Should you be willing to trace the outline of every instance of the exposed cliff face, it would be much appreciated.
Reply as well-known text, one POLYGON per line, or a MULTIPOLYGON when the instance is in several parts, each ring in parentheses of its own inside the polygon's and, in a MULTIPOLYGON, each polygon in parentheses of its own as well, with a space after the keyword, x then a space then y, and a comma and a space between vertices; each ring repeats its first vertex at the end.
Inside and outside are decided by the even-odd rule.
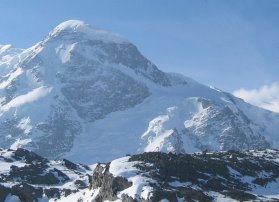
MULTIPOLYGON (((93 176, 92 176, 91 180, 91 184, 90 188, 93 189, 99 189, 97 197, 95 199, 96 202, 103 202, 101 201, 109 200, 113 201, 117 199, 117 192, 124 190, 132 186, 132 183, 130 182, 126 179, 122 177, 114 177, 109 171, 109 163, 108 165, 104 165, 98 164, 94 170, 93 176)), ((126 201, 130 200, 134 200, 126 195, 121 198, 126 201)))
POLYGON ((29 149, 49 159, 62 158, 67 158, 73 161, 86 163, 107 162, 127 154, 134 154, 145 151, 158 151, 178 153, 201 151, 206 149, 213 150, 227 150, 231 149, 240 150, 266 148, 279 148, 279 115, 250 105, 222 91, 205 86, 181 75, 165 73, 160 70, 150 61, 142 55, 136 46, 115 34, 102 30, 96 29, 80 21, 71 20, 60 24, 55 28, 41 41, 32 47, 25 50, 16 49, 9 46, 0 46, 0 146, 15 149, 20 147, 29 149))

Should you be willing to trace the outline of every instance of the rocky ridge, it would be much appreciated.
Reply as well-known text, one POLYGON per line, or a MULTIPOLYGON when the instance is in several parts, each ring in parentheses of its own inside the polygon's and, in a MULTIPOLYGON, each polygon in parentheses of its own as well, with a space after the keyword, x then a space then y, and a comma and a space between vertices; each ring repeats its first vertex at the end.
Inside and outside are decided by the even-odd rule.
POLYGON ((279 201, 279 150, 252 150, 244 152, 237 151, 215 152, 208 152, 189 154, 181 154, 152 152, 123 157, 106 164, 100 163, 89 167, 84 165, 72 163, 66 159, 62 160, 50 161, 32 152, 22 149, 12 150, 0 149, 0 201, 9 202, 19 202, 23 201, 32 202, 65 202, 69 201, 86 202, 120 201, 127 202, 147 202, 168 201, 172 202, 193 201, 267 201, 279 201))
POLYGON ((231 151, 223 152, 186 154, 158 153, 154 152, 135 155, 116 160, 106 165, 97 165, 92 178, 92 188, 98 190, 98 196, 93 200, 100 201, 108 200, 113 201, 117 200, 130 202, 141 201, 148 201, 152 202, 159 201, 169 201, 173 202, 178 201, 247 201, 279 201, 279 150, 262 150, 260 151, 249 151, 245 152, 231 151))

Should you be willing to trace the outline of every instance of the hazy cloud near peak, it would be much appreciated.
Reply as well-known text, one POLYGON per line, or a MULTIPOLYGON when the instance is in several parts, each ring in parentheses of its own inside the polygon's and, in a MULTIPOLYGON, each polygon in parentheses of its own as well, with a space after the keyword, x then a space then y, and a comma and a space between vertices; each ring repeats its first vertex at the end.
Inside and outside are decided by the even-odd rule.
POLYGON ((279 113, 279 83, 276 82, 269 85, 265 85, 261 87, 258 89, 253 89, 249 90, 242 88, 234 91, 233 94, 235 96, 243 99, 247 102, 260 107, 279 113))

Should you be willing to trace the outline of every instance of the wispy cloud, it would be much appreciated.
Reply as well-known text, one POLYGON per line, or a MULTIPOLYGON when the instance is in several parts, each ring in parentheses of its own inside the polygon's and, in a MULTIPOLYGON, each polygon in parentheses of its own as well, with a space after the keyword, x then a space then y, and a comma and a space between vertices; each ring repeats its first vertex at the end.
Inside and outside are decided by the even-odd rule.
POLYGON ((243 99, 247 102, 260 107, 279 113, 279 83, 276 82, 269 85, 265 85, 261 87, 258 89, 254 89, 248 90, 243 88, 238 90, 235 90, 233 93, 235 96, 243 99))

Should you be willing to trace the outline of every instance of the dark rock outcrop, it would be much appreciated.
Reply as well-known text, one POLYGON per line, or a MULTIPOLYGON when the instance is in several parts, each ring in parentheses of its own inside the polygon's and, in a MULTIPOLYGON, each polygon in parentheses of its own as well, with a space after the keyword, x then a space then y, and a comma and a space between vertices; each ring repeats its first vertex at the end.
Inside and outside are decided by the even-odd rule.
MULTIPOLYGON (((106 200, 113 200, 117 199, 117 193, 131 186, 133 184, 130 182, 128 182, 128 180, 122 177, 114 177, 109 171, 109 164, 105 166, 100 164, 98 164, 94 171, 93 175, 91 179, 91 189, 95 189, 100 187, 100 189, 97 199, 96 197, 96 202, 100 202, 106 200)), ((127 202, 130 200, 129 197, 127 197, 123 196, 127 202)))
POLYGON ((20 184, 13 186, 11 190, 11 194, 17 196, 18 196, 21 201, 32 202, 37 202, 39 198, 41 198, 43 195, 43 189, 41 188, 37 188, 25 183, 20 183, 20 184))
POLYGON ((5 200, 9 193, 11 193, 11 189, 4 186, 0 184, 0 201, 5 201, 5 200))

